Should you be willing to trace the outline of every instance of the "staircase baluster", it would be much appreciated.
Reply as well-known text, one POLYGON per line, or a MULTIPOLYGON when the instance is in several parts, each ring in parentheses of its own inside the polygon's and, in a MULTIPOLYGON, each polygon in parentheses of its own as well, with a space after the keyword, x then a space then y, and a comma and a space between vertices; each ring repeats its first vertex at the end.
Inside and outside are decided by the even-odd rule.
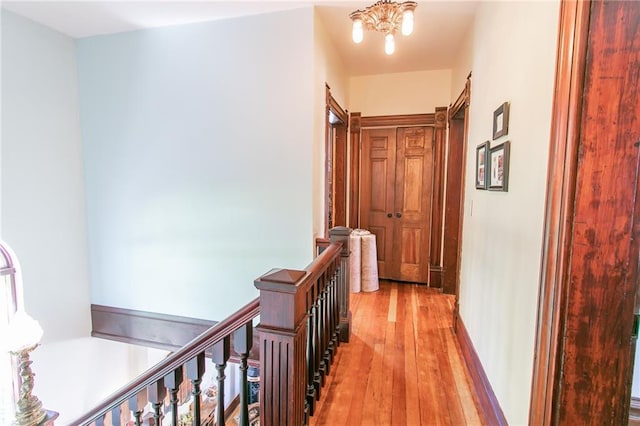
POLYGON ((319 295, 320 317, 319 331, 320 343, 318 356, 319 358, 320 382, 320 386, 323 387, 325 383, 325 379, 327 372, 327 368, 324 355, 326 348, 326 301, 325 297, 326 283, 324 273, 319 278, 320 286, 319 295))
POLYGON ((318 281, 312 284, 315 289, 313 311, 313 346, 314 368, 314 380, 313 378, 316 400, 319 401, 321 394, 321 367, 320 363, 321 359, 320 352, 320 300, 319 296, 320 292, 320 286, 318 281))
POLYGON ((324 312, 324 325, 323 334, 324 346, 323 359, 325 366, 325 375, 328 376, 330 372, 331 361, 329 343, 330 345, 330 306, 329 287, 331 282, 330 277, 329 271, 327 271, 323 274, 324 288, 323 292, 324 294, 324 303, 325 307, 324 312))
POLYGON ((112 426, 121 426, 122 422, 121 418, 122 414, 122 408, 123 407, 119 406, 114 408, 111 411, 111 422, 112 426))
POLYGON ((142 426, 142 417, 143 411, 139 410, 141 411, 135 411, 134 414, 135 426, 142 426))
POLYGON ((329 363, 332 364, 333 363, 336 349, 335 345, 334 336, 334 290, 335 288, 334 271, 332 267, 328 271, 329 280, 328 291, 328 337, 328 347, 329 363))
POLYGON ((212 349, 212 360, 216 366, 218 387, 217 392, 217 401, 216 426, 225 426, 225 418, 224 414, 225 410, 224 399, 224 383, 226 378, 225 373, 225 369, 230 356, 230 337, 226 336, 221 340, 219 342, 215 343, 212 349))
POLYGON ((178 393, 181 385, 183 381, 183 368, 184 367, 180 366, 172 372, 165 376, 164 379, 165 386, 168 388, 170 395, 171 419, 171 426, 178 426, 178 393))
POLYGON ((200 400, 201 390, 200 386, 205 369, 205 352, 198 354, 198 355, 186 363, 186 369, 187 377, 192 383, 193 387, 192 391, 193 401, 193 426, 201 426, 201 398, 200 400))
POLYGON ((147 387, 149 401, 152 405, 154 412, 154 423, 156 426, 161 425, 161 420, 163 416, 161 410, 166 394, 166 388, 164 383, 164 379, 160 379, 147 387))
POLYGON ((142 425, 142 417, 144 409, 148 402, 147 389, 143 389, 134 396, 129 399, 129 409, 134 413, 135 425, 140 426, 142 425))
POLYGON ((341 259, 339 256, 336 260, 336 267, 334 277, 334 333, 332 338, 335 343, 336 353, 338 348, 340 345, 340 337, 339 322, 340 316, 339 285, 339 281, 342 271, 341 259))
POLYGON ((104 426, 105 422, 105 416, 101 416, 95 420, 95 426, 104 426))
POLYGON ((315 409, 314 367, 313 336, 314 335, 313 330, 314 330, 313 323, 314 319, 313 315, 314 307, 313 308, 314 300, 314 286, 311 286, 306 296, 307 300, 306 306, 307 308, 307 351, 306 355, 307 363, 307 385, 306 402, 307 406, 306 410, 308 416, 313 416, 315 409))
POLYGON ((239 367, 241 375, 240 386, 240 399, 239 426, 249 426, 248 397, 249 390, 247 377, 248 365, 247 360, 253 344, 253 326, 252 322, 249 322, 235 332, 234 333, 234 351, 240 355, 240 367, 239 367))

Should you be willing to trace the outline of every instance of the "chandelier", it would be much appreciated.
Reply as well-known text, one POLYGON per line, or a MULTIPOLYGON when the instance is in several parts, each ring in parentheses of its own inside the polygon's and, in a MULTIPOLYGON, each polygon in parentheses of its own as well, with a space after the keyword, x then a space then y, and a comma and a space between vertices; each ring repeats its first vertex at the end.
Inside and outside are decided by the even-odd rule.
POLYGON ((363 10, 356 10, 349 15, 353 22, 352 38, 355 43, 362 42, 364 34, 364 29, 378 31, 385 34, 385 53, 389 55, 393 54, 395 50, 395 32, 401 30, 402 34, 406 36, 412 33, 413 29, 414 19, 413 13, 418 4, 413 1, 407 1, 399 3, 389 0, 381 0, 363 10))

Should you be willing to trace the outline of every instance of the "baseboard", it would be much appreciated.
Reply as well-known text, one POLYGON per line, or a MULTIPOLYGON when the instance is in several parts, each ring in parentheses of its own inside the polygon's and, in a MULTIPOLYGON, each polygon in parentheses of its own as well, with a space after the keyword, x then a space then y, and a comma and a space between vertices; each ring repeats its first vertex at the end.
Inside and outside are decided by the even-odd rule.
POLYGON ((640 398, 632 397, 631 400, 629 417, 629 421, 628 426, 640 426, 640 398))
POLYGON ((478 400, 479 408, 484 416, 488 424, 493 425, 508 426, 505 416, 494 393, 465 326, 459 314, 456 320, 456 334, 466 364, 469 370, 472 380, 474 389, 478 400))
POLYGON ((429 270, 429 287, 434 288, 442 288, 443 276, 443 272, 442 267, 438 266, 430 265, 429 270))
MULTIPOLYGON (((92 335, 96 337, 171 351, 177 350, 218 322, 214 321, 143 311, 91 304, 92 335)), ((254 342, 249 358, 249 363, 256 366, 259 361, 259 343, 257 331, 254 335, 254 342)), ((238 355, 232 350, 231 361, 238 361, 238 355)))

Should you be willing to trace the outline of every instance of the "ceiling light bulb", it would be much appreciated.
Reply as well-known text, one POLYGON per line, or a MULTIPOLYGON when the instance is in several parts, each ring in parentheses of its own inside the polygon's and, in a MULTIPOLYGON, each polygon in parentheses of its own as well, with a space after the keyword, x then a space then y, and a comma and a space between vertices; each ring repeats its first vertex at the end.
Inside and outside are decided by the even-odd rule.
POLYGON ((385 36, 385 52, 387 55, 391 55, 394 53, 395 49, 395 41, 394 36, 391 32, 385 36))
POLYGON ((354 19, 353 22, 352 38, 355 43, 361 43, 363 40, 363 23, 361 19, 354 19))
POLYGON ((406 36, 410 35, 412 33, 414 25, 414 15, 412 10, 407 10, 403 12, 402 25, 402 34, 406 36))

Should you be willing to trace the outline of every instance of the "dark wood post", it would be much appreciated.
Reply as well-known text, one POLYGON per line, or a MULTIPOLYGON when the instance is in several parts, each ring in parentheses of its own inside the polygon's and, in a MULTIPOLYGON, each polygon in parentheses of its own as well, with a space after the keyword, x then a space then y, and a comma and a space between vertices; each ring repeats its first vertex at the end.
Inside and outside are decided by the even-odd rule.
POLYGON ((234 351, 240 355, 240 366, 239 368, 241 376, 240 381, 240 410, 238 424, 240 426, 249 426, 249 417, 248 410, 249 400, 248 395, 249 391, 248 384, 248 365, 247 360, 253 344, 253 323, 250 322, 234 332, 234 351))
POLYGON ((340 263, 340 268, 337 275, 337 293, 339 304, 339 340, 342 342, 349 342, 351 326, 350 293, 349 271, 350 261, 350 251, 349 240, 351 229, 346 227, 336 227, 329 230, 330 242, 342 242, 342 247, 340 263))
POLYGON ((201 387, 200 387, 205 370, 205 354, 202 352, 186 363, 186 375, 192 384, 193 408, 193 425, 197 426, 201 425, 201 387))
POLYGON ((212 350, 212 360, 215 365, 217 372, 217 383, 218 387, 217 400, 216 426, 225 426, 225 418, 224 414, 225 410, 224 401, 224 383, 226 378, 225 371, 230 355, 230 336, 226 336, 221 340, 213 345, 212 350))
POLYGON ((163 379, 160 379, 147 387, 148 398, 153 407, 154 425, 161 425, 162 414, 161 411, 166 394, 166 388, 163 379))
POLYGON ((260 374, 261 378, 260 399, 261 425, 266 426, 277 426, 284 425, 298 426, 304 424, 305 399, 307 380, 306 359, 307 341, 307 323, 306 292, 298 286, 307 273, 303 271, 279 269, 274 269, 256 280, 255 285, 260 291, 260 323, 258 327, 260 338, 260 374))
POLYGON ((164 377, 164 382, 166 386, 169 391, 170 396, 171 418, 171 425, 178 425, 178 394, 180 386, 183 381, 183 367, 181 366, 175 370, 164 377))

